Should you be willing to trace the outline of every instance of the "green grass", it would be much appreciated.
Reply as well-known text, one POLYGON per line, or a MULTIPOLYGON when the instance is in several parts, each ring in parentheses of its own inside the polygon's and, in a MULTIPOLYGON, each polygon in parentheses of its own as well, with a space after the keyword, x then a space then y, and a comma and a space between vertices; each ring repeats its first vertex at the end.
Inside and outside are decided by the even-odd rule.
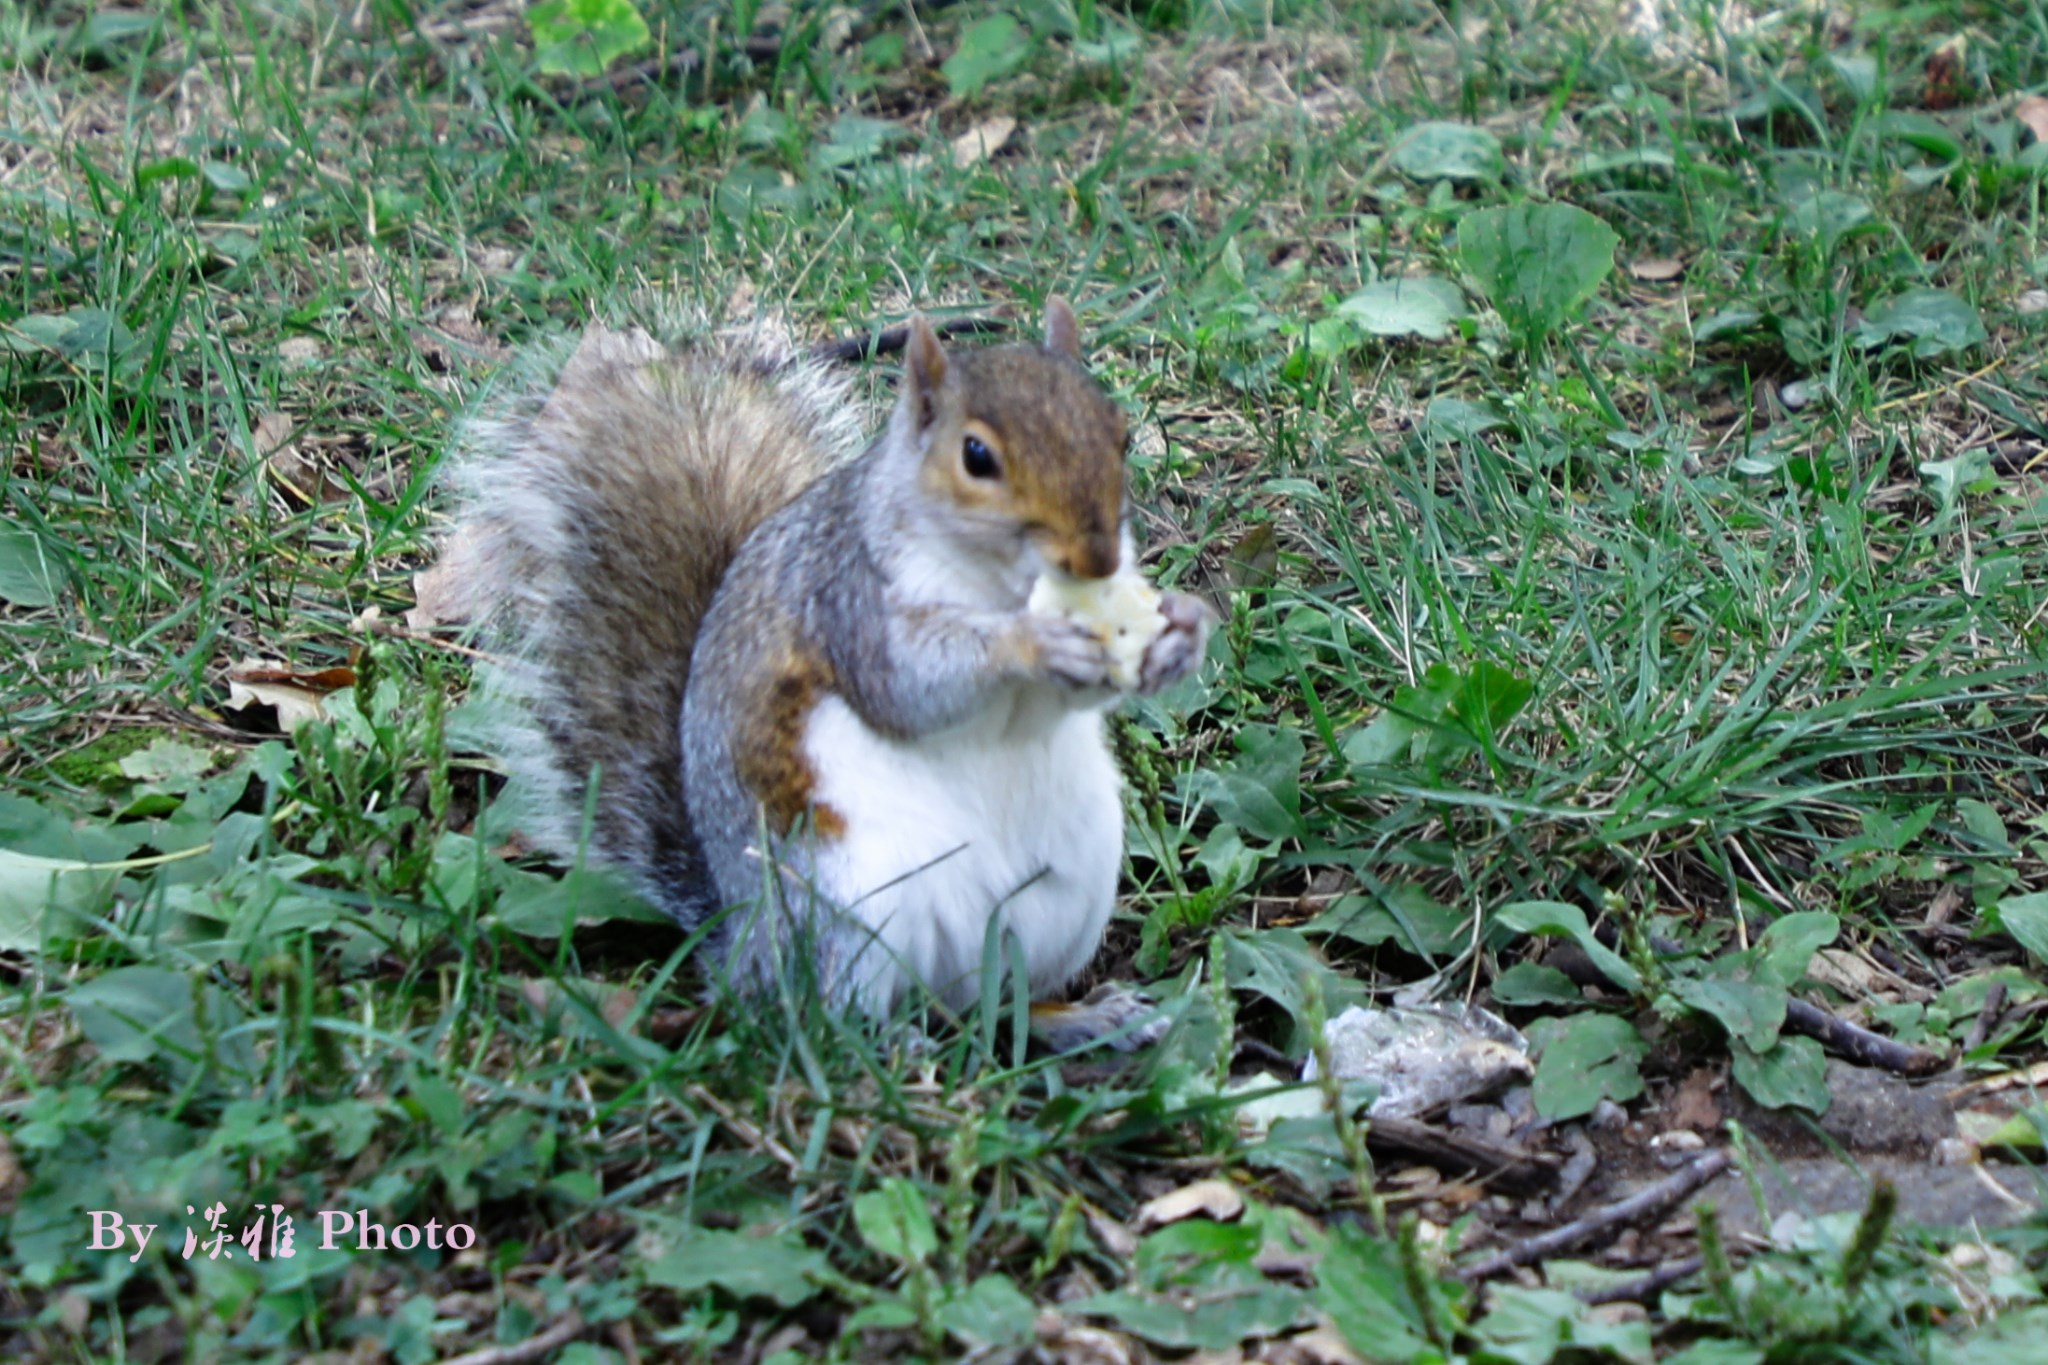
MULTIPOLYGON (((1451 1272, 1515 1233, 1511 1216, 1381 1183, 1337 1088, 1324 1115, 1248 1137, 1222 1095, 1239 1039, 1304 1056, 1323 1016, 1416 981, 1497 1003, 1543 1042, 1537 1101, 1562 1118, 1641 1083, 1647 1112, 1697 1065, 1771 1100, 1816 1099, 1819 1046, 1715 1011, 1732 994, 1766 1013, 1791 990, 1984 1073, 2044 1060, 2037 958, 2048 946, 2048 310, 2048 153, 2017 116, 2048 89, 2048 11, 2037 1, 1772 10, 1673 5, 1650 36, 1599 4, 1026 6, 1022 38, 976 46, 981 4, 859 13, 640 4, 682 65, 586 80, 540 73, 519 5, 192 4, 126 11, 0 4, 0 875, 0 1356, 39 1360, 282 1360, 361 1350, 412 1363, 552 1332, 565 1360, 1019 1357, 1035 1319, 1051 1359, 1109 1331, 1130 1351, 1222 1350, 1327 1322, 1378 1359, 1620 1359, 2018 1362, 2043 1320, 2039 1220, 1959 1270, 1952 1237, 1854 1219, 1708 1271, 1631 1323, 1525 1287, 1467 1288, 1451 1272), (683 939, 588 879, 524 859, 465 734, 466 654, 358 621, 400 622, 441 528, 438 464, 505 355, 650 296, 719 319, 773 310, 820 339, 907 316, 1031 312, 1053 288, 1079 300, 1097 371, 1134 414, 1134 483, 1156 576, 1212 594, 1229 612, 1202 683, 1125 713, 1133 819, 1127 898, 1103 970, 1149 978, 1180 1026, 1130 1066, 1029 1057, 999 997, 917 1049, 807 1003, 706 1004, 683 939), (1613 270, 1553 325, 1518 326, 1472 268, 1473 214, 1532 202, 1576 205, 1618 235, 1613 270), (267 740, 225 707, 231 664, 357 669, 326 726, 267 740), (1528 968, 1530 903, 1576 906, 1637 977, 1596 997, 1528 968), (1459 282, 1441 339, 1372 336, 1339 307, 1381 277, 1459 282), (319 1251, 318 1209, 475 1227, 469 1251, 319 1251), (251 1263, 179 1254, 216 1199, 238 1233, 252 1202, 293 1212, 300 1255, 251 1263), (1250 1198, 1244 1219, 1126 1230, 1145 1198, 1213 1174, 1250 1198), (1909 984, 1859 1001, 1799 979, 1827 928, 1909 984), (89 1250, 91 1209, 161 1225, 143 1256, 89 1250), (1018 125, 994 160, 955 165, 951 141, 1000 114, 1018 125), (1640 1062, 1594 1067, 1615 1018, 1649 1041, 1640 1062), (1886 305, 1919 289, 1951 300, 1899 320, 1886 305), (1416 130, 1463 123, 1458 164, 1416 130), (1929 59, 1964 36, 1954 80, 1929 59)), ((1548 1284, 1581 1286, 1605 1268, 1552 1265, 1548 1284)))

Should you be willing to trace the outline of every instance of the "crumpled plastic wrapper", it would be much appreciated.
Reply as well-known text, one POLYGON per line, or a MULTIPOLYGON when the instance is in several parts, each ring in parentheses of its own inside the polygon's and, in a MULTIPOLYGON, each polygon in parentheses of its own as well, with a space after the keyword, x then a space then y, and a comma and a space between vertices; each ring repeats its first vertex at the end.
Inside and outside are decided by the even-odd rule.
MULTIPOLYGON (((1483 1098, 1534 1076, 1526 1039, 1504 1020, 1478 1007, 1454 1004, 1371 1009, 1352 1007, 1328 1022, 1325 1029, 1332 1071, 1341 1079, 1370 1081, 1379 1089, 1368 1113, 1391 1117, 1416 1117, 1459 1103, 1483 1098)), ((1320 1074, 1314 1054, 1304 1065, 1302 1079, 1313 1080, 1320 1074)))

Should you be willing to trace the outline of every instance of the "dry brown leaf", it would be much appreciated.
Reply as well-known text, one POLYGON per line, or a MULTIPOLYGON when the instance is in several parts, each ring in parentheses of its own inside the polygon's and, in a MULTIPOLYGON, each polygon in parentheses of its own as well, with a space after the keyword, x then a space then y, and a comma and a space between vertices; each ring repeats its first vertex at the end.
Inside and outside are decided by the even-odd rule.
POLYGON ((1132 1232, 1122 1224, 1099 1212, 1090 1212, 1087 1216, 1089 1231, 1100 1248, 1111 1257, 1120 1260, 1126 1260, 1135 1254, 1138 1242, 1132 1232))
POLYGON ((981 122, 953 140, 951 144, 951 156, 954 166, 959 169, 966 169, 991 158, 1006 145, 1018 125, 1016 119, 1005 116, 997 116, 981 122))
POLYGON ((1071 1322, 1057 1311, 1047 1310, 1040 1313, 1034 1325, 1038 1346, 1038 1355, 1061 1365, 1128 1365, 1140 1358, 1128 1338, 1108 1331, 1071 1322))
POLYGON ((1133 1223, 1141 1233, 1201 1215, 1216 1221, 1231 1221, 1242 1215, 1245 1206, 1243 1196, 1234 1185, 1225 1180, 1212 1179, 1195 1182, 1146 1203, 1138 1211, 1133 1223))
POLYGON ((437 626, 461 624, 470 620, 484 605, 477 587, 481 570, 480 557, 470 528, 464 523, 443 543, 441 556, 434 564, 412 576, 416 604, 403 614, 409 629, 426 632, 437 626))
POLYGON ((615 1029, 621 1028, 636 1006, 638 997, 636 992, 628 987, 620 987, 607 996, 601 1005, 600 1014, 606 1024, 615 1029))
POLYGON ((1632 261, 1628 267, 1629 275, 1638 280, 1648 282, 1664 282, 1683 276, 1686 267, 1683 261, 1670 258, 1645 258, 1632 261))
POLYGON ((274 708, 280 730, 288 734, 304 721, 325 719, 322 699, 328 694, 356 683, 354 670, 342 667, 299 673, 282 664, 266 661, 248 661, 231 666, 228 674, 229 688, 228 709, 240 711, 256 703, 274 708))
POLYGON ((1257 1358, 1266 1365, 1364 1365, 1364 1359, 1332 1327, 1320 1326, 1309 1331, 1277 1339, 1267 1344, 1257 1358))
POLYGON ((2048 97, 2029 95, 2020 99, 2014 109, 2014 118, 2031 131, 2036 142, 2048 144, 2048 97))
POLYGON ((1927 58, 1924 68, 1925 84, 1922 103, 1925 108, 1936 110, 1950 109, 1963 102, 1965 71, 1964 55, 1966 40, 1961 34, 1946 41, 1927 58))
POLYGON ((1672 1128, 1705 1132, 1718 1131, 1722 1118, 1722 1109, 1714 1094, 1714 1074, 1709 1068, 1695 1068, 1684 1080, 1674 1094, 1666 1117, 1672 1128))

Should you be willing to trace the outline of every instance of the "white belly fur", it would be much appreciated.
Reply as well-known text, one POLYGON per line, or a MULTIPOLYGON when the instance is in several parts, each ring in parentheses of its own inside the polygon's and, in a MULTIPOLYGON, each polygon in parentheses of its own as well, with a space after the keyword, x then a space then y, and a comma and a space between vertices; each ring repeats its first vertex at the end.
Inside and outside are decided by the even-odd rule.
POLYGON ((872 731, 839 697, 826 696, 808 718, 804 745, 814 778, 814 797, 846 821, 843 834, 810 850, 812 891, 865 928, 834 990, 878 1013, 891 1008, 914 976, 956 1009, 976 1000, 990 914, 1000 912, 1023 947, 1033 997, 1057 990, 1093 957, 1114 904, 1123 840, 1119 781, 1097 709, 1073 709, 1057 696, 1031 688, 960 727, 910 740, 894 740, 872 731))

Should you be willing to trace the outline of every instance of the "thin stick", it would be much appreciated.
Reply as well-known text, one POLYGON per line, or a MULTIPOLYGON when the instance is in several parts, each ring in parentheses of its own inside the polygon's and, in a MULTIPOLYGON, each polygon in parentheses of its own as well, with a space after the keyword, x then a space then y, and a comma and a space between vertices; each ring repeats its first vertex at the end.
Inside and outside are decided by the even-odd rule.
POLYGON ((1701 1156, 1668 1177, 1577 1220, 1525 1240, 1475 1264, 1455 1271, 1461 1280, 1474 1281, 1578 1248, 1588 1243, 1614 1235, 1629 1226, 1659 1216, 1728 1169, 1733 1159, 1728 1151, 1715 1151, 1701 1156))
POLYGON ((519 1365, 542 1358, 567 1344, 584 1330, 585 1324, 579 1312, 572 1310, 569 1315, 542 1333, 517 1343, 484 1348, 449 1359, 441 1365, 519 1365))
POLYGON ((1698 1255, 1664 1265, 1641 1277, 1602 1288, 1581 1291, 1578 1296, 1590 1306, 1621 1302, 1642 1302, 1697 1273, 1702 1268, 1703 1260, 1698 1255))

